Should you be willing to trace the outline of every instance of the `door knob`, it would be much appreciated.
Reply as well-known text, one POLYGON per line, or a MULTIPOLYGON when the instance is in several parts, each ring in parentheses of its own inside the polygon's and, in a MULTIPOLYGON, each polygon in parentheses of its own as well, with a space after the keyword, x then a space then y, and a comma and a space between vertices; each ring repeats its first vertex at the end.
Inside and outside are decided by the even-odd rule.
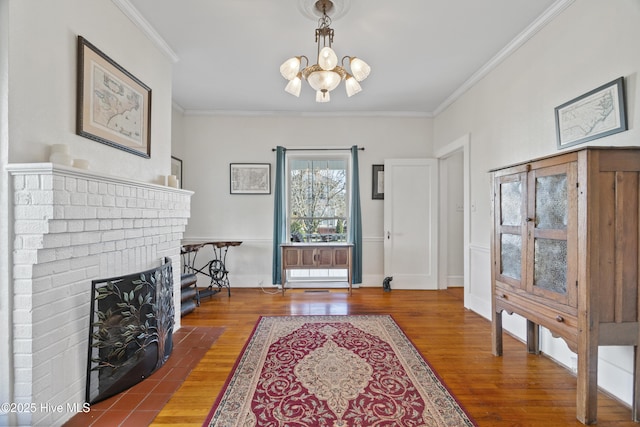
POLYGON ((387 231, 387 239, 390 239, 390 233, 391 232, 387 231))

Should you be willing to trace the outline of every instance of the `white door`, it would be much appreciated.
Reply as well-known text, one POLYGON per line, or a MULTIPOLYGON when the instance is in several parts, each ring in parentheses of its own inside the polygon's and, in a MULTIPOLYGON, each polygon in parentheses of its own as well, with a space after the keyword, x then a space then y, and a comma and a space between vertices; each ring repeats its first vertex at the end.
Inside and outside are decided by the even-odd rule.
POLYGON ((438 289, 437 226, 437 159, 386 159, 384 165, 384 277, 392 277, 391 289, 416 289, 433 290, 438 289))

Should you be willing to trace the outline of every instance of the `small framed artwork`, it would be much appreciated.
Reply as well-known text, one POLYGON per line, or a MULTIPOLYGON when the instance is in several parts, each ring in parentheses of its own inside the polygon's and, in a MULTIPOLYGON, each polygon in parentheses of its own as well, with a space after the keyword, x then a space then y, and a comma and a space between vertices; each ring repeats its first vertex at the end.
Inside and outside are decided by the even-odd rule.
POLYGON ((593 140, 627 130, 625 103, 624 78, 620 77, 555 108, 555 113, 557 136, 557 145, 559 149, 593 140))
POLYGON ((182 160, 176 157, 172 156, 171 157, 171 175, 173 175, 177 177, 179 185, 179 188, 183 188, 182 186, 183 182, 183 178, 182 174, 183 166, 182 160))
POLYGON ((384 165, 372 165, 372 199, 380 199, 380 200, 384 199, 384 165))
POLYGON ((230 163, 230 194, 271 194, 271 184, 270 173, 271 163, 230 163))
POLYGON ((146 158, 150 158, 151 102, 151 89, 81 36, 78 36, 77 101, 76 134, 146 158))

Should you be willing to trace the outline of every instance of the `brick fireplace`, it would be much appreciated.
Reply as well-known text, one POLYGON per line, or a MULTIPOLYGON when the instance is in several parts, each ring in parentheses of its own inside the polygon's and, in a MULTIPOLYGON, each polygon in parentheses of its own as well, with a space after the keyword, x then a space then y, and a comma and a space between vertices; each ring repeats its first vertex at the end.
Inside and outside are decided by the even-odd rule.
POLYGON ((159 185, 133 181, 85 170, 43 163, 39 164, 16 164, 8 166, 13 192, 13 274, 12 293, 13 392, 16 403, 29 404, 38 410, 18 413, 13 421, 20 425, 58 425, 75 415, 73 408, 83 409, 85 390, 91 283, 95 279, 137 272, 158 266, 164 257, 170 258, 173 263, 175 319, 176 330, 180 327, 180 244, 190 213, 191 192, 159 185))

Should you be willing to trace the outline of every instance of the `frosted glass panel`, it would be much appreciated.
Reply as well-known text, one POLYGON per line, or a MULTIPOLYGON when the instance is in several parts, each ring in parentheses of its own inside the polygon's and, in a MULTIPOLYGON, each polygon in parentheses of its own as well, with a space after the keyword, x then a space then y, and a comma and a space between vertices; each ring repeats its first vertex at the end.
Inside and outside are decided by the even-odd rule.
POLYGON ((566 174, 555 175, 540 177, 536 178, 536 227, 540 229, 566 229, 568 213, 567 178, 566 174))
POLYGON ((521 182, 513 182, 503 183, 501 186, 501 225, 508 225, 517 226, 521 225, 522 220, 521 215, 522 191, 521 186, 521 182))
POLYGON ((534 244, 535 258, 534 281, 534 286, 557 293, 566 294, 567 249, 567 242, 563 240, 545 239, 537 238, 534 244))
POLYGON ((520 280, 521 278, 521 265, 522 243, 521 235, 502 234, 501 239, 501 274, 505 276, 520 280))

